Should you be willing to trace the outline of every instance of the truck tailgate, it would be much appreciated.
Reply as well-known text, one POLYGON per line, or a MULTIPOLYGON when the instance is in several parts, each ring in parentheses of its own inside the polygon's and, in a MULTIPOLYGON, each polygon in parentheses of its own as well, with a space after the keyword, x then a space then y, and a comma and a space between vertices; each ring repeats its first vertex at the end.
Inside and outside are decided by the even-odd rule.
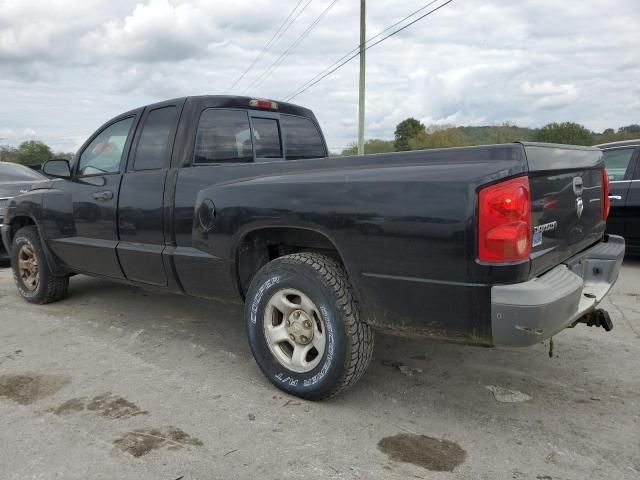
POLYGON ((530 278, 543 273, 600 240, 605 230, 605 220, 603 219, 604 189, 602 172, 604 168, 601 151, 595 148, 558 145, 524 143, 529 170, 532 216, 532 242, 530 278))

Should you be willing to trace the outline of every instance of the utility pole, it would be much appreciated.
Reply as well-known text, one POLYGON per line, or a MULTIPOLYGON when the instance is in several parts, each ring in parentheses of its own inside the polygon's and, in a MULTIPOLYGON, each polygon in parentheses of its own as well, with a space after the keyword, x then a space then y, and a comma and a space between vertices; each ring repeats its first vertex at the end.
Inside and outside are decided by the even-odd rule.
POLYGON ((365 53, 366 31, 366 11, 365 6, 366 0, 360 0, 360 43, 359 58, 360 62, 359 81, 359 93, 358 144, 358 154, 363 155, 364 154, 365 102, 365 53))

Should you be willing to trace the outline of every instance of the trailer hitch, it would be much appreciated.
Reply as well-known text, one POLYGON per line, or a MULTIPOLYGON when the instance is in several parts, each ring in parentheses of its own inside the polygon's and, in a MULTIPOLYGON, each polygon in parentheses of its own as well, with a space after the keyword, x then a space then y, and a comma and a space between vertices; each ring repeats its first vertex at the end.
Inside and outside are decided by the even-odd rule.
POLYGON ((575 323, 574 326, 579 323, 583 323, 590 327, 602 327, 608 332, 613 329, 613 324, 609 314, 606 310, 602 309, 595 309, 579 318, 575 323))

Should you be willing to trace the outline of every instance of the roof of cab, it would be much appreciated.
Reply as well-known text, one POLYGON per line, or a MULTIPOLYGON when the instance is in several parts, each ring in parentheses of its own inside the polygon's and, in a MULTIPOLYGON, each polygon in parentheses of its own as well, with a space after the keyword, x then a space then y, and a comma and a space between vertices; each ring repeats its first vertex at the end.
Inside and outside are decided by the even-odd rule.
MULTIPOLYGON (((313 113, 310 109, 298 105, 260 97, 254 97, 227 95, 200 95, 194 96, 181 97, 157 103, 162 104, 171 101, 177 102, 187 100, 205 100, 211 108, 228 108, 245 109, 265 111, 272 111, 276 113, 283 113, 307 117, 316 119, 313 113), (278 107, 272 110, 250 105, 251 100, 266 100, 270 102, 274 102, 278 107)), ((145 105, 145 108, 153 106, 157 104, 145 105)))

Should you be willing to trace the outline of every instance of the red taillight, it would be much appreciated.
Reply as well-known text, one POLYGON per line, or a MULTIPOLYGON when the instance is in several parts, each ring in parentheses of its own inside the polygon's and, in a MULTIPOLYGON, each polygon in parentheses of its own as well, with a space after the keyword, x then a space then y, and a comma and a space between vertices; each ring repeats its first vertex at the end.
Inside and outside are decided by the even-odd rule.
POLYGON ((249 103, 250 107, 258 108, 276 110, 278 109, 278 105, 276 102, 267 100, 256 99, 252 99, 249 103))
POLYGON ((605 222, 608 217, 610 209, 609 186, 609 177, 605 168, 602 171, 602 186, 603 198, 602 207, 603 205, 602 213, 602 217, 605 222))
POLYGON ((483 188, 479 193, 479 260, 486 262, 510 262, 522 260, 529 258, 531 250, 531 203, 528 177, 519 177, 483 188))

